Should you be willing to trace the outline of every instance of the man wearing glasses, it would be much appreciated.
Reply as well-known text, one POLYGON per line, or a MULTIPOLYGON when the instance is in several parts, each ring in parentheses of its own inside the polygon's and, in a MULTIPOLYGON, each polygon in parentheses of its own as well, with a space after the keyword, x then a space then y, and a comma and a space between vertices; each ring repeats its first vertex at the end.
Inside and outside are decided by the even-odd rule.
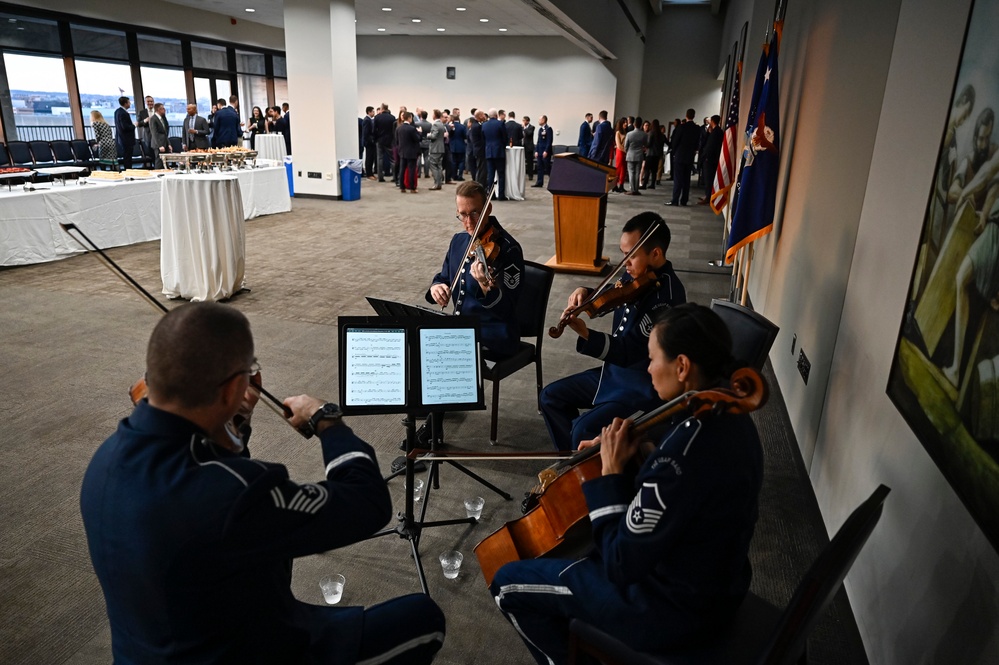
POLYGON ((494 357, 510 356, 519 346, 519 334, 515 314, 524 268, 523 252, 520 244, 490 215, 492 208, 483 210, 487 197, 486 191, 477 181, 465 181, 458 186, 456 192, 456 217, 465 230, 453 236, 441 270, 434 277, 426 296, 427 301, 445 308, 451 301, 459 315, 479 316, 481 323, 481 337, 484 348, 494 357), (496 256, 488 256, 488 266, 484 266, 473 253, 466 255, 471 236, 475 231, 481 215, 485 217, 478 234, 478 239, 483 239, 496 256))
POLYGON ((148 344, 146 373, 148 395, 97 450, 83 478, 80 503, 91 559, 104 593, 111 630, 113 659, 117 663, 241 662, 338 664, 384 661, 402 653, 400 663, 430 663, 444 640, 444 616, 430 597, 416 593, 369 607, 317 607, 297 600, 291 590, 292 560, 364 540, 388 522, 392 504, 372 448, 343 424, 337 406, 304 394, 286 399, 291 426, 318 437, 325 473, 321 481, 301 484, 291 480, 284 465, 251 459, 246 448, 257 392, 249 387, 258 369, 248 320, 233 307, 211 303, 193 303, 173 309, 159 321, 148 344))

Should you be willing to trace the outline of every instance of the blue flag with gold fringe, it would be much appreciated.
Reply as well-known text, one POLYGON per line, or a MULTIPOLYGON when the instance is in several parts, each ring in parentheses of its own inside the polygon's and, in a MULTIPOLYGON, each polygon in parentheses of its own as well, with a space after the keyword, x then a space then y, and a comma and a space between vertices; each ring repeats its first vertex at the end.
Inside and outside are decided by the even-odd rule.
POLYGON ((780 156, 778 69, 779 39, 782 25, 778 24, 760 64, 754 89, 753 98, 747 125, 747 139, 725 260, 731 264, 739 248, 772 231, 775 208, 778 171, 780 156))

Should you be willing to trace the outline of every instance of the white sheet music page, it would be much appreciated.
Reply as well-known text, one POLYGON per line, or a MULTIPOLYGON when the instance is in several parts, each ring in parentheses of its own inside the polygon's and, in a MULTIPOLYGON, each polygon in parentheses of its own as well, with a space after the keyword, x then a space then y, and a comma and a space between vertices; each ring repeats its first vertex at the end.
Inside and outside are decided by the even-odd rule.
POLYGON ((348 328, 346 334, 346 406, 406 405, 406 334, 404 329, 372 328, 348 328))
POLYGON ((475 337, 475 331, 471 329, 444 329, 420 328, 420 338, 422 385, 422 400, 424 404, 451 404, 476 403, 478 398, 478 376, 479 368, 475 337))

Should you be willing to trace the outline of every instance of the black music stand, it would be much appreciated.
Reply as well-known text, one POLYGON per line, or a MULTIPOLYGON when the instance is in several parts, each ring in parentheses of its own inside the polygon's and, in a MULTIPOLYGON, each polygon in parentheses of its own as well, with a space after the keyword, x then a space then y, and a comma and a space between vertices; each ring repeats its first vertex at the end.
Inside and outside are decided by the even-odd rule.
MULTIPOLYGON (((415 419, 422 410, 485 410, 482 380, 478 321, 473 317, 427 316, 387 317, 342 317, 338 320, 339 334, 339 384, 341 405, 345 415, 386 414, 405 414, 406 452, 404 471, 406 479, 405 508, 398 516, 398 525, 373 534, 371 538, 394 534, 409 541, 423 593, 429 593, 419 551, 419 542, 423 529, 442 526, 477 523, 477 518, 425 521, 430 490, 427 486, 419 520, 415 515, 414 484, 416 472, 414 456, 410 454, 416 447, 415 419)), ((436 477, 438 461, 433 461, 428 477, 432 482, 436 477)), ((464 471, 508 498, 512 498, 469 471, 464 471)))
MULTIPOLYGON (((448 316, 445 311, 367 296, 366 300, 380 317, 410 317, 414 318, 448 316)), ((434 460, 431 464, 428 480, 428 495, 430 487, 439 490, 439 466, 442 461, 447 463, 485 487, 491 490, 506 500, 512 500, 512 496, 457 462, 448 460, 434 460)), ((430 411, 431 421, 441 418, 441 422, 433 425, 434 433, 431 437, 431 452, 436 452, 438 441, 443 444, 443 411, 430 411), (440 437, 435 436, 439 424, 440 437)), ((405 473, 406 466, 403 467, 389 475, 386 481, 405 473)), ((408 427, 408 421, 413 419, 414 415, 408 415, 402 423, 408 427)), ((412 443, 407 440, 406 454, 413 449, 412 443)), ((425 464, 419 460, 415 462, 416 470, 421 471, 420 465, 425 464)), ((392 465, 401 464, 405 458, 400 456, 392 465)), ((422 510, 426 511, 426 498, 422 510)))

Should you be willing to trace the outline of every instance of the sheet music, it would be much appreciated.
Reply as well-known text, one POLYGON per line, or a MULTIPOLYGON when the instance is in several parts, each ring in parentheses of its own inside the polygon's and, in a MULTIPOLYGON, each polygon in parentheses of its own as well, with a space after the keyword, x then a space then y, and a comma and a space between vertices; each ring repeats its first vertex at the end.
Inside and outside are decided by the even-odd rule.
POLYGON ((404 328, 348 328, 346 334, 346 405, 353 406, 406 405, 406 336, 404 328))
POLYGON ((479 368, 474 329, 439 329, 421 328, 420 335, 422 390, 422 400, 424 404, 457 404, 478 402, 478 376, 479 368))

